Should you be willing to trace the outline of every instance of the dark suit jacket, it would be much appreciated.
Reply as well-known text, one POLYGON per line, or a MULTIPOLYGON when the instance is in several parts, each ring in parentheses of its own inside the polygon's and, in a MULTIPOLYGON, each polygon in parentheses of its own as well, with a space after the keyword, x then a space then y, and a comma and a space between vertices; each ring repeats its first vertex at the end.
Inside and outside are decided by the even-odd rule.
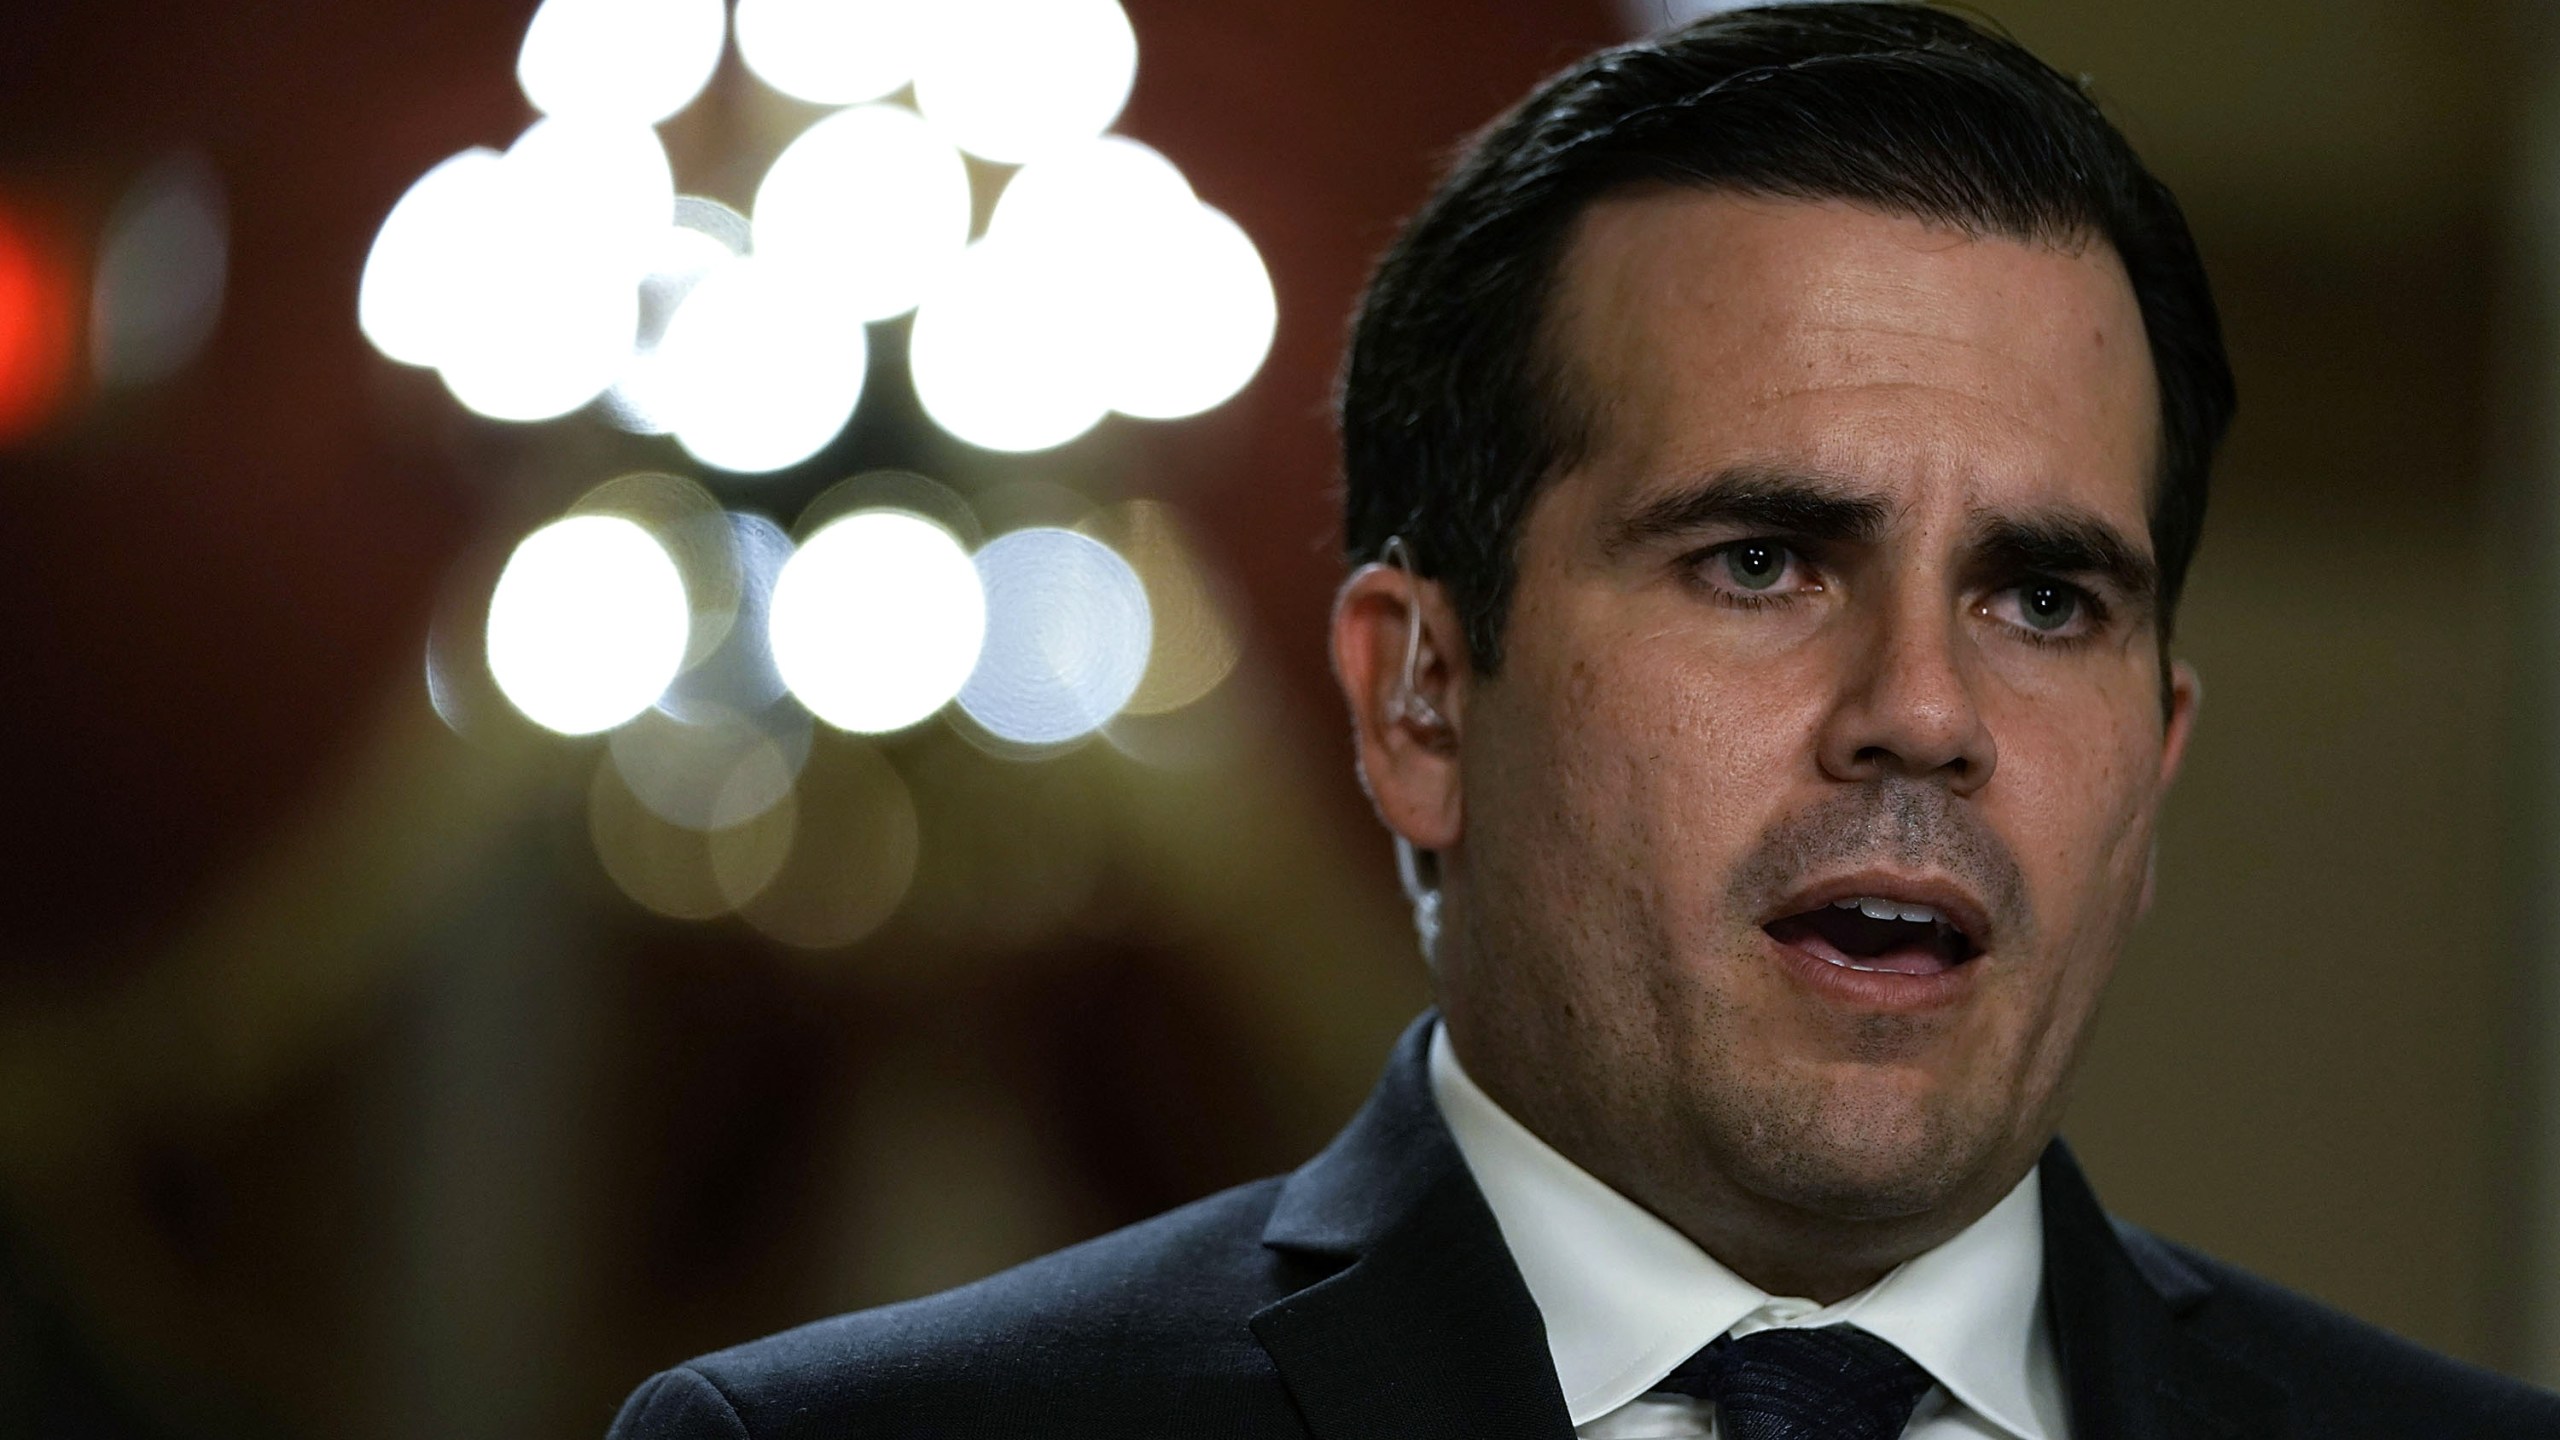
MULTIPOLYGON (((907 1440, 907 1436, 1127 1440, 1201 1436, 1261 1440, 1570 1440, 1571 1430, 1536 1309, 1428 1091, 1425 1017, 1405 1036, 1370 1102, 1333 1143, 1293 1175, 1244 1186, 953 1292, 828 1320, 706 1357, 649 1379, 625 1403, 611 1440, 907 1440)), ((2439 1357, 2365 1324, 2107 1217, 2058 1141, 2041 1167, 2049 1307, 2069 1396, 2073 1440, 2560 1437, 2560 1397, 2439 1357)))

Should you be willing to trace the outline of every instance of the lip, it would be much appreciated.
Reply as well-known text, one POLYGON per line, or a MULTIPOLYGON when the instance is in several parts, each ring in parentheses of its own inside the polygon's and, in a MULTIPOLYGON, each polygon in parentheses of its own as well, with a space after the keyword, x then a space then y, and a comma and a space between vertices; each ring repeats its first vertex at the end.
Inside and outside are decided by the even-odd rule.
POLYGON ((1817 939, 1810 946, 1783 942, 1763 931, 1760 938, 1780 967, 1822 997, 1850 1009, 1873 1012, 1923 1012, 1947 1008, 1961 1002, 1974 988, 1981 956, 1937 972, 1921 974, 1856 969, 1824 959, 1817 949, 1828 949, 1817 939))
POLYGON ((1928 906, 1964 932, 1975 954, 1941 971, 1919 974, 1853 968, 1818 935, 1790 943, 1762 930, 1762 938, 1780 965, 1817 994, 1852 1009, 1915 1012, 1944 1008, 1959 1002, 1977 985, 1976 973, 1991 956, 1993 940, 1986 907, 1965 886, 1945 876, 1917 876, 1885 870, 1869 870, 1823 879, 1793 892, 1762 920, 1762 926, 1846 899, 1872 897, 1928 906))
POLYGON ((1792 892, 1758 920, 1761 926, 1849 899, 1871 897, 1924 905, 1941 915, 1963 932, 1979 959, 1995 949, 1997 941, 1986 906, 1962 883, 1942 875, 1912 875, 1886 870, 1872 869, 1819 880, 1792 892))

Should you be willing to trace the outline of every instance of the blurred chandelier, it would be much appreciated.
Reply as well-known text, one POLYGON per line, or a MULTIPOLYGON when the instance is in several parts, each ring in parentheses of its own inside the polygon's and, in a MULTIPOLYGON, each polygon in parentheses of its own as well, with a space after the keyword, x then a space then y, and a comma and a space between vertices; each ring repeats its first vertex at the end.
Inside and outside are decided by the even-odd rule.
POLYGON ((1164 421, 1214 408, 1250 381, 1270 349, 1277 309, 1261 255, 1233 220, 1200 202, 1169 159, 1109 129, 1131 92, 1137 42, 1118 0, 739 0, 733 16, 721 0, 544 0, 529 24, 516 74, 540 117, 503 152, 475 146, 430 167, 384 219, 361 275, 357 321, 383 356, 437 371, 452 397, 480 416, 528 425, 583 412, 640 435, 671 437, 708 474, 630 473, 605 481, 517 543, 487 596, 476 654, 444 628, 428 636, 428 699, 457 732, 474 732, 484 680, 521 716, 554 735, 604 737, 590 793, 590 831, 603 869, 640 905, 682 919, 733 913, 794 946, 848 945, 896 909, 918 862, 916 803, 887 753, 865 741, 948 714, 962 735, 1009 758, 1047 757, 1099 734, 1134 755, 1129 725, 1189 707, 1220 685, 1239 659, 1235 632, 1169 507, 1144 498, 988 537, 966 499, 928 478, 886 470, 845 478, 807 502, 791 529, 706 487, 785 470, 826 452, 853 416, 871 366, 870 326, 905 319, 912 388, 931 423, 984 452, 1032 453, 1070 443, 1112 413, 1164 421), (747 212, 680 190, 658 128, 704 92, 733 33, 746 69, 775 92, 823 108, 757 178, 747 212), (1002 181, 980 234, 971 160, 1002 181))
POLYGON ((869 369, 868 325, 914 314, 907 355, 916 396, 935 425, 982 450, 1033 453, 1074 441, 1111 412, 1158 421, 1198 414, 1232 397, 1258 370, 1271 344, 1277 307, 1260 253, 1232 219, 1199 201, 1174 163, 1138 141, 1109 133, 1135 78, 1136 38, 1118 0, 740 0, 732 17, 720 0, 545 0, 530 22, 516 73, 541 117, 503 152, 475 146, 438 163, 411 186, 381 225, 359 284, 358 324, 382 355, 436 370, 459 403, 494 420, 538 423, 593 406, 624 430, 670 436, 701 465, 741 475, 781 470, 823 451, 851 418, 869 369), (732 30, 747 69, 778 93, 834 108, 790 142, 761 177, 748 214, 679 190, 655 126, 684 110, 707 86, 732 30), (975 237, 966 153, 1010 170, 983 234, 975 237))

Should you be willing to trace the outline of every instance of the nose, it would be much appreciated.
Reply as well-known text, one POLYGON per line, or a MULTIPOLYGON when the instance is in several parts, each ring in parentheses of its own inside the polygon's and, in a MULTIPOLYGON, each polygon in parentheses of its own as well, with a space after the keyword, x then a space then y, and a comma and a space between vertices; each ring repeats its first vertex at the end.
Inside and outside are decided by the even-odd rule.
POLYGON ((1958 620, 1938 607, 1895 606, 1895 613, 1877 616, 1848 662, 1836 702, 1826 718, 1819 740, 1819 764, 1834 779, 1866 782, 1888 777, 1930 780, 1964 796, 1986 785, 1997 763, 1996 744, 1979 705, 1958 620))

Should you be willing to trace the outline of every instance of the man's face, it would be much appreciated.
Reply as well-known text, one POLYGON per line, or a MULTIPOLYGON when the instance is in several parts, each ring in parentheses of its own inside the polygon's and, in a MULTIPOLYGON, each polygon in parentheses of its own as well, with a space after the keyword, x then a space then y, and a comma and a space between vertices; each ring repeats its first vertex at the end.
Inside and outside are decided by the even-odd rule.
POLYGON ((2181 749, 2194 689, 2182 672, 2165 713, 2146 515, 2158 439, 2155 379, 2135 298, 2112 250, 1979 238, 1860 208, 1691 191, 1650 191, 1600 202, 1583 219, 1560 272, 1551 338, 1594 424, 1589 456, 1546 487, 1525 518, 1499 675, 1462 683, 1456 837, 1442 852, 1450 928, 1438 976, 1453 1040, 1470 1071, 1516 1115, 1614 1185, 1671 1216, 1715 1192, 1842 1221, 1978 1211, 2023 1173, 2057 1122, 2065 1086, 2118 951, 2144 905, 2155 813, 2181 749))

